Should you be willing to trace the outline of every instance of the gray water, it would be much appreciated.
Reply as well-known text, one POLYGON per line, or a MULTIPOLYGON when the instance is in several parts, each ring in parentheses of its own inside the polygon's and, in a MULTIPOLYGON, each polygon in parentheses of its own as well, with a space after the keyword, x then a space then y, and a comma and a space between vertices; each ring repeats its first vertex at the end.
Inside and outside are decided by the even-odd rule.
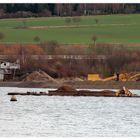
MULTIPOLYGON (((10 102, 10 96, 7 95, 8 92, 19 91, 23 92, 30 91, 34 91, 34 89, 14 88, 2 88, 1 86, 0 91, 1 94, 0 99, 0 136, 56 136, 65 137, 63 136, 69 137, 78 136, 82 137, 99 136, 140 136, 140 99, 136 98, 128 98, 106 97, 65 97, 57 96, 53 97, 41 96, 16 96, 18 100, 17 102, 10 102)), ((140 94, 140 90, 132 90, 133 94, 134 93, 140 94)), ((48 89, 36 89, 39 91, 48 91, 48 89)))

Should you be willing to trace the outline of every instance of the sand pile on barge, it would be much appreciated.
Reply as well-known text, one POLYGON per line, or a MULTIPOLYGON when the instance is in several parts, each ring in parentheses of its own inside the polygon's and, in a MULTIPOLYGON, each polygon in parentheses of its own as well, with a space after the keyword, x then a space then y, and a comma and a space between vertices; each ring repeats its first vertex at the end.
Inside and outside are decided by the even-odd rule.
POLYGON ((69 85, 64 85, 60 87, 55 91, 62 91, 66 92, 71 91, 75 91, 77 90, 73 87, 69 85))

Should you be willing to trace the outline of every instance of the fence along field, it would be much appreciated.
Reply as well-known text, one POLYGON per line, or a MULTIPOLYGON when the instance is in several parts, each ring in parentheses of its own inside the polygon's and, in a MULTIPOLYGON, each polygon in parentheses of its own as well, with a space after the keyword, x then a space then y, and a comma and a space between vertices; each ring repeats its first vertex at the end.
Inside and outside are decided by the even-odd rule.
POLYGON ((79 18, 77 22, 73 20, 75 20, 74 17, 54 17, 37 18, 15 19, 1 19, 0 22, 0 32, 4 33, 4 38, 0 40, 1 42, 8 43, 35 43, 33 39, 35 36, 39 36, 41 42, 42 41, 56 40, 60 43, 69 44, 87 44, 91 43, 91 39, 92 35, 98 36, 97 37, 97 42, 113 43, 136 44, 139 46, 140 40, 139 38, 140 34, 139 29, 140 31, 140 14, 131 14, 129 15, 105 15, 99 16, 75 17, 75 18, 79 18), (24 27, 22 26, 27 26, 27 28, 21 28, 19 27, 24 27), (69 20, 66 19, 71 19, 69 20), (75 26, 73 27, 70 26, 75 26))

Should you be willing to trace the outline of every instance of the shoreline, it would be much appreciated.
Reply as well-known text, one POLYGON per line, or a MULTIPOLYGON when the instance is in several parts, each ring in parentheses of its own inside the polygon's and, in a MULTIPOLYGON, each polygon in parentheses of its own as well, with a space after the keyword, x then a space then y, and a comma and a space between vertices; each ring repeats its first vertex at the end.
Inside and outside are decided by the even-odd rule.
POLYGON ((51 82, 15 82, 9 81, 11 82, 7 81, 9 82, 0 82, 0 87, 11 87, 28 88, 57 88, 63 85, 69 85, 75 87, 73 88, 84 89, 119 89, 123 87, 124 86, 128 88, 129 89, 135 89, 140 90, 140 81, 129 81, 125 82, 119 81, 110 81, 106 82, 96 81, 97 82, 93 81, 74 81, 64 82, 59 84, 51 82))

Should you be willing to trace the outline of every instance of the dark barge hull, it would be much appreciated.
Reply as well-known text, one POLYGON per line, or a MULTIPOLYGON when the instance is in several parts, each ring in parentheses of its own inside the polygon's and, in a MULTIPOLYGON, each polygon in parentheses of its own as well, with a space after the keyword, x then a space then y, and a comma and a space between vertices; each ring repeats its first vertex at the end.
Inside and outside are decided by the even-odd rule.
MULTIPOLYGON (((68 92, 62 91, 49 91, 48 93, 44 92, 37 93, 35 92, 19 93, 14 92, 12 93, 8 93, 8 95, 21 95, 25 96, 26 95, 41 96, 88 96, 103 97, 116 97, 116 94, 114 93, 116 92, 108 90, 104 91, 85 91, 81 90, 79 91, 66 91, 68 92)), ((130 98, 134 97, 136 98, 140 98, 140 95, 133 94, 130 98)), ((117 96, 117 97, 128 97, 130 96, 120 95, 122 96, 117 96)))

